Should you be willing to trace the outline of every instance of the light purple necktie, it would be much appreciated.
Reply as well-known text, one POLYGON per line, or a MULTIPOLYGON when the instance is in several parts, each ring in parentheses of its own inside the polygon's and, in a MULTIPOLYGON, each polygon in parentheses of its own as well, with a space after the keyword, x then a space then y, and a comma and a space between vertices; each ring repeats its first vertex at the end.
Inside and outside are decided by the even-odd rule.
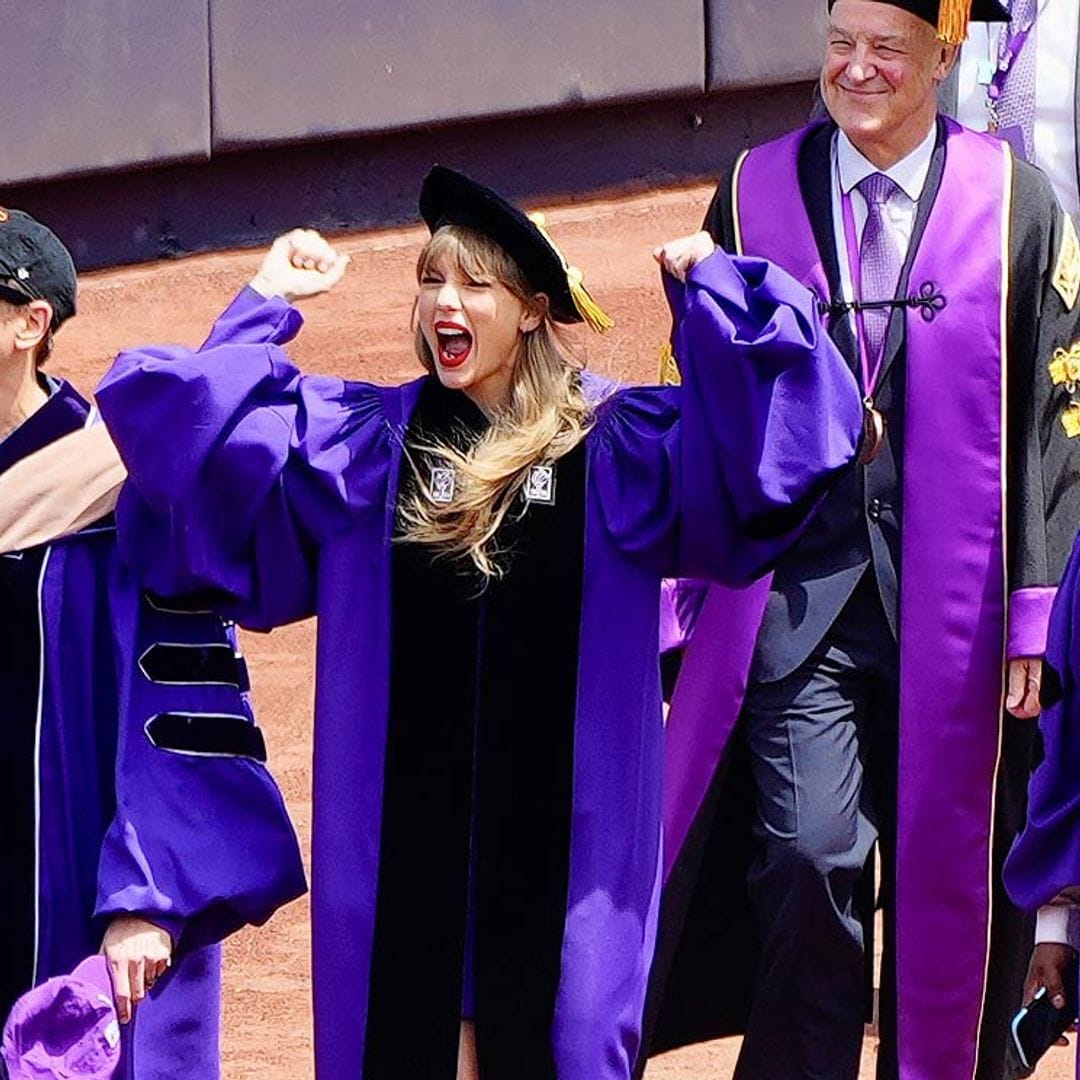
MULTIPOLYGON (((997 121, 1001 131, 1015 126, 1022 132, 1026 159, 1032 162, 1034 147, 1034 126, 1036 103, 1036 27, 1031 32, 1011 61, 996 108, 997 121)), ((1039 0, 1010 0, 1010 23, 1002 32, 999 49, 999 63, 1007 58, 1011 48, 1015 47, 1016 37, 1035 18, 1038 11, 1039 0)))
MULTIPOLYGON (((903 194, 898 185, 884 173, 876 172, 867 176, 857 185, 866 202, 868 214, 860 243, 861 299, 868 302, 894 299, 903 261, 899 238, 887 215, 888 204, 894 198, 903 194)), ((875 372, 881 359, 892 308, 887 306, 864 310, 863 316, 871 375, 875 372)), ((872 393, 873 386, 864 386, 864 392, 872 393)))

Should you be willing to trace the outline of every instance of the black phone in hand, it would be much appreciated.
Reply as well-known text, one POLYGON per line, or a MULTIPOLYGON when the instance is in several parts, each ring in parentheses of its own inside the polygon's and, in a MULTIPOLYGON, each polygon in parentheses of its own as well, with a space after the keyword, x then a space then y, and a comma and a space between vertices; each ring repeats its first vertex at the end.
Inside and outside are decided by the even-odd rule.
POLYGON ((1063 980, 1066 998, 1065 1006, 1059 1010, 1054 1006, 1044 987, 1039 990, 1030 1004, 1019 1011, 1012 1021, 1012 1036, 1022 1067, 1031 1071, 1040 1059, 1058 1040, 1078 1018, 1078 981, 1080 977, 1080 961, 1074 952, 1065 970, 1063 980))

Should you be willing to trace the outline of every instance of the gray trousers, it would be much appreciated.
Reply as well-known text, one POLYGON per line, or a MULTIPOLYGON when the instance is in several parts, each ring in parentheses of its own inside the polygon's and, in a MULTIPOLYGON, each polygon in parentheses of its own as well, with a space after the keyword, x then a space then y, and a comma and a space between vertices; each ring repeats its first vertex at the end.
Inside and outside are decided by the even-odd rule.
POLYGON ((875 841, 881 838, 888 863, 894 834, 898 695, 898 650, 881 605, 872 573, 865 575, 827 635, 804 664, 788 676, 769 684, 751 680, 741 718, 751 751, 757 795, 755 830, 761 848, 750 872, 750 892, 763 937, 762 959, 754 1002, 736 1072, 736 1080, 857 1080, 867 994, 863 928, 855 911, 855 896, 875 841))

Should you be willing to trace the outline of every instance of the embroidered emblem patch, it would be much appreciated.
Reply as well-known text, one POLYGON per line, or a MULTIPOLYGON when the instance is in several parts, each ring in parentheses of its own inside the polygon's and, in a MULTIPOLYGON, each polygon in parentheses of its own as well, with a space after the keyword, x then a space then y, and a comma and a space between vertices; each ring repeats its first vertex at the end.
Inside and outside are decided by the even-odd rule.
POLYGON ((533 465, 528 471, 524 486, 524 498, 531 503, 538 503, 546 505, 554 505, 555 499, 555 470, 553 465, 547 464, 533 465))
POLYGON ((448 504, 453 502, 456 485, 456 476, 454 470, 449 467, 433 467, 431 471, 430 488, 430 496, 432 501, 438 504, 448 504))
POLYGON ((1080 382, 1080 342, 1076 342, 1068 349, 1060 348, 1056 350, 1049 366, 1049 372, 1054 386, 1064 385, 1071 394, 1076 384, 1080 382))
POLYGON ((1068 438, 1080 437, 1080 399, 1077 394, 1080 387, 1080 342, 1076 342, 1069 349, 1061 348, 1056 350, 1048 369, 1053 385, 1064 387, 1069 396, 1069 402, 1061 417, 1062 423, 1068 438))
POLYGON ((1064 213, 1065 225, 1061 248, 1052 281, 1053 285, 1065 304, 1067 309, 1072 311, 1080 294, 1080 242, 1070 214, 1064 213))

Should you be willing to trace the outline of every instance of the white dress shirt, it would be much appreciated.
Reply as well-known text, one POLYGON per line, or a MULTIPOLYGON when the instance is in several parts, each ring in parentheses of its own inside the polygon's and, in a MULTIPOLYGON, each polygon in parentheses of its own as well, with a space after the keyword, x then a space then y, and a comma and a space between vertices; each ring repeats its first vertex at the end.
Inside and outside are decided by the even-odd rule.
POLYGON ((926 181, 936 140, 937 128, 934 124, 923 142, 907 156, 886 170, 880 170, 859 151, 842 130, 836 134, 833 147, 832 214, 843 296, 848 303, 855 299, 845 233, 843 210, 843 196, 850 193, 857 238, 861 240, 868 213, 866 201, 857 187, 864 178, 876 172, 883 171, 893 180, 906 196, 893 198, 888 202, 886 216, 898 242, 902 258, 906 258, 917 214, 918 206, 926 181))
MULTIPOLYGON (((1076 97, 1077 51, 1080 35, 1080 4, 1075 0, 1042 0, 1038 20, 1024 48, 1036 48, 1036 97, 1034 131, 1034 163, 1047 174, 1062 205, 1080 226, 1080 192, 1078 188, 1076 148, 1077 130, 1076 97)), ((1006 28, 1001 24, 972 23, 962 52, 959 71, 957 119, 966 126, 985 132, 988 123, 987 80, 997 65, 1001 36, 1006 28)))
POLYGON ((1037 915, 1035 938, 1035 944, 1046 943, 1067 944, 1080 951, 1080 909, 1072 906, 1047 906, 1040 909, 1037 915))

